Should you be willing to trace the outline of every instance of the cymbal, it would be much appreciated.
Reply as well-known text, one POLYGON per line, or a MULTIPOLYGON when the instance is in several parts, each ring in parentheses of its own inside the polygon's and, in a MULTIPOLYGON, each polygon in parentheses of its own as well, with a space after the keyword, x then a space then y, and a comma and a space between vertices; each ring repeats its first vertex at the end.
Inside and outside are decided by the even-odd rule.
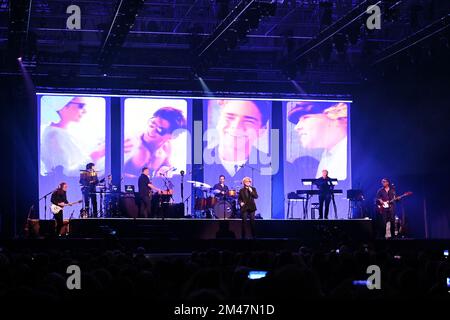
POLYGON ((193 184, 192 185, 195 187, 205 189, 210 189, 211 187, 211 185, 198 181, 197 181, 190 180, 186 182, 193 184))

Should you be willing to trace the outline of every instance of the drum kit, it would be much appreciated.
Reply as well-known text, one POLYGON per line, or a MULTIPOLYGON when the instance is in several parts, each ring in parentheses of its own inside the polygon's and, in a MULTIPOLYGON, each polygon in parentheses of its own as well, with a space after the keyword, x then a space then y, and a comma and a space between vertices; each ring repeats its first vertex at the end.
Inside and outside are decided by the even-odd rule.
POLYGON ((194 213, 193 217, 198 218, 205 218, 224 219, 239 218, 239 211, 237 198, 238 196, 237 188, 240 187, 230 189, 225 193, 219 190, 215 189, 210 185, 206 183, 198 181, 186 181, 194 187, 195 192, 194 213))

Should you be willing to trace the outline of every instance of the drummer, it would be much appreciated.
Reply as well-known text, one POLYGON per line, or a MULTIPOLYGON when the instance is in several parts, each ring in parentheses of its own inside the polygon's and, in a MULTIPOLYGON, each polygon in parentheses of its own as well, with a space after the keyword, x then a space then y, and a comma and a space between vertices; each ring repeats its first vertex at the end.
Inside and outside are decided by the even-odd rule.
POLYGON ((225 177, 224 175, 220 175, 219 178, 219 183, 215 184, 212 189, 216 197, 219 197, 223 198, 227 196, 229 191, 229 187, 226 185, 225 184, 225 177))

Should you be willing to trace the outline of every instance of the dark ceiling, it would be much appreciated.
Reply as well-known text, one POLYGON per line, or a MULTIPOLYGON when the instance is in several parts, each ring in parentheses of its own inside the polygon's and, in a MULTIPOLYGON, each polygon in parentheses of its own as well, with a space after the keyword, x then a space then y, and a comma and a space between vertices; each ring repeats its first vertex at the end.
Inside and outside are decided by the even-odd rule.
POLYGON ((357 83, 400 57, 411 61, 424 54, 429 56, 445 47, 448 53, 448 33, 450 6, 449 0, 381 1, 353 0, 282 0, 269 4, 267 0, 166 0, 148 1, 126 0, 87 0, 67 1, 45 0, 0 0, 0 46, 2 62, 1 75, 18 73, 11 65, 20 55, 28 71, 38 82, 50 77, 91 78, 136 79, 144 81, 189 79, 196 75, 212 81, 225 81, 270 82, 294 79, 301 83, 311 82, 345 84, 357 83), (369 16, 365 11, 370 4, 379 4, 381 10, 381 30, 367 30, 366 21, 369 16), (67 7, 76 3, 81 9, 81 30, 66 29, 67 7), (240 9, 259 4, 270 5, 269 9, 259 22, 258 10, 249 12, 251 28, 236 25, 244 16, 240 9), (243 32, 235 46, 229 37, 232 32, 243 32), (203 48, 208 48, 208 55, 199 55, 203 48))

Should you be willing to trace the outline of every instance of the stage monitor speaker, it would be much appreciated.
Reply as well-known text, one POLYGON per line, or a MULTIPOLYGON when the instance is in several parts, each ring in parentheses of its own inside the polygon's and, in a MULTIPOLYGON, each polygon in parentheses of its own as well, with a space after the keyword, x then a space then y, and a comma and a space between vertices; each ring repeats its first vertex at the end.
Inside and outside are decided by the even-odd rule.
POLYGON ((170 205, 168 209, 167 218, 183 218, 184 216, 184 204, 182 203, 177 203, 170 205))
POLYGON ((138 218, 139 212, 139 207, 137 201, 137 199, 133 193, 126 194, 123 194, 121 198, 120 199, 120 205, 121 211, 126 217, 133 218, 138 218))

